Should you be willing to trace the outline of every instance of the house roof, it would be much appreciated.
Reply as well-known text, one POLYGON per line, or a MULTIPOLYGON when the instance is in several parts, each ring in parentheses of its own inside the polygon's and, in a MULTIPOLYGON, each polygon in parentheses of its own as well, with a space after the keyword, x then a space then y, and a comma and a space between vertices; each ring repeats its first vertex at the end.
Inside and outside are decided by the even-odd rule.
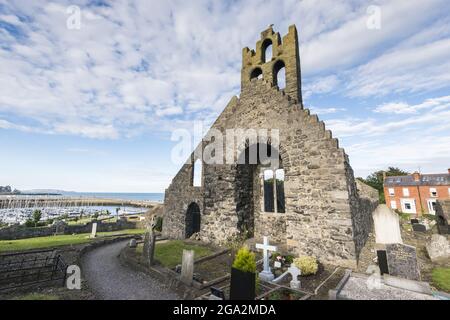
POLYGON ((420 174, 419 181, 415 181, 413 175, 401 176, 387 176, 384 181, 384 186, 437 186, 446 185, 450 186, 450 174, 420 174))

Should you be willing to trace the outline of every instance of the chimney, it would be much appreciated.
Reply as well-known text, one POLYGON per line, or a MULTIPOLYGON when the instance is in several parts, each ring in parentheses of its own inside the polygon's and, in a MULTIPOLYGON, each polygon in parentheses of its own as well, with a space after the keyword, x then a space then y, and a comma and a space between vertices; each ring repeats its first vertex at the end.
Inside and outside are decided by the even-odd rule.
POLYGON ((420 173, 416 171, 416 172, 413 173, 413 177, 415 182, 418 182, 420 179, 420 173))
POLYGON ((450 168, 448 168, 448 174, 450 174, 450 168))
MULTIPOLYGON (((383 184, 386 179, 386 172, 384 171, 382 172, 383 178, 383 184)), ((450 169, 449 168, 449 170, 450 170, 450 169)))

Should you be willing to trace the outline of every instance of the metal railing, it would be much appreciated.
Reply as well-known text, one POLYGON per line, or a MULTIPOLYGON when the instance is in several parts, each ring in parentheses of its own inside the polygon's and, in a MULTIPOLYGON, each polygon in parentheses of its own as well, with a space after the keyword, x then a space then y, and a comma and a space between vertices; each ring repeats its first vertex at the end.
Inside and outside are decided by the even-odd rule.
POLYGON ((61 255, 56 255, 54 250, 43 250, 24 253, 17 253, 0 255, 0 291, 12 289, 38 284, 61 281, 62 286, 65 284, 67 265, 62 258, 61 255))

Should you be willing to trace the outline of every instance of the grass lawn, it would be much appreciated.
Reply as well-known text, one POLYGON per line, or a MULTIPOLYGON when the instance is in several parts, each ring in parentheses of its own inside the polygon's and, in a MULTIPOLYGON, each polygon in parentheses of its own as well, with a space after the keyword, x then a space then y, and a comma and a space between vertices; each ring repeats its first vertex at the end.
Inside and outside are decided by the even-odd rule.
MULTIPOLYGON (((155 259, 159 262, 166 267, 170 268, 174 268, 176 265, 181 264, 183 250, 194 250, 194 258, 196 259, 212 254, 214 251, 207 247, 193 244, 187 244, 180 240, 173 240, 171 241, 156 243, 155 250, 155 259)), ((142 252, 144 246, 141 245, 138 247, 138 251, 142 252)))
POLYGON ((447 291, 445 292, 450 292, 450 268, 434 268, 432 272, 432 284, 440 290, 447 291))
MULTIPOLYGON (((89 242, 94 240, 89 238, 89 232, 84 234, 68 235, 61 235, 41 237, 30 238, 26 239, 12 240, 4 240, 0 241, 0 252, 9 251, 14 251, 36 249, 55 247, 59 246, 80 244, 89 242)), ((127 229, 125 230, 116 231, 110 232, 101 232, 97 233, 97 238, 120 235, 125 234, 129 235, 136 234, 142 234, 146 231, 143 229, 127 229)))
POLYGON ((59 300, 59 297, 54 295, 44 294, 35 293, 31 293, 23 296, 19 296, 12 299, 15 300, 59 300))

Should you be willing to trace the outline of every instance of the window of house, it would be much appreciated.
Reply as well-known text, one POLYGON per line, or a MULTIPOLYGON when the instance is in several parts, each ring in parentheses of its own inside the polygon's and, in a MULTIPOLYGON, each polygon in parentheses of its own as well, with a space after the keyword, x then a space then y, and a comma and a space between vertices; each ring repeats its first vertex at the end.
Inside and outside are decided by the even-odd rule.
POLYGON ((411 210, 412 206, 411 207, 411 203, 407 202, 409 203, 405 203, 405 205, 404 203, 405 209, 410 210, 411 210))
POLYGON ((390 196, 394 196, 395 195, 394 188, 390 188, 388 189, 389 195, 390 196))
POLYGON ((430 193, 431 197, 437 197, 437 192, 436 188, 430 188, 430 193))
POLYGON ((409 197, 409 189, 407 188, 403 188, 403 196, 407 197, 408 195, 409 197))
POLYGON ((390 205, 392 209, 397 209, 397 205, 395 200, 391 201, 390 200, 390 205))
POLYGON ((448 193, 450 197, 450 188, 448 188, 448 193))

